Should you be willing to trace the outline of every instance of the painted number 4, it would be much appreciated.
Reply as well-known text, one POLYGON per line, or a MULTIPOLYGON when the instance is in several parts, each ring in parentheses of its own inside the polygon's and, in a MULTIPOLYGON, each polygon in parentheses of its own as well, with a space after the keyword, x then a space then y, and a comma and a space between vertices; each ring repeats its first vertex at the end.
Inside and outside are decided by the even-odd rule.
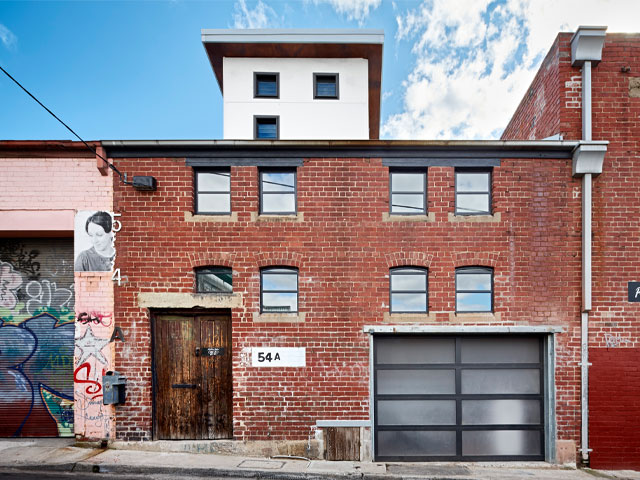
POLYGON ((112 281, 117 282, 118 286, 120 286, 122 278, 121 277, 120 268, 116 268, 113 273, 112 276, 112 281))
POLYGON ((263 362, 268 361, 266 362, 276 361, 280 360, 280 356, 277 352, 274 354, 270 353, 258 352, 258 362, 263 362))

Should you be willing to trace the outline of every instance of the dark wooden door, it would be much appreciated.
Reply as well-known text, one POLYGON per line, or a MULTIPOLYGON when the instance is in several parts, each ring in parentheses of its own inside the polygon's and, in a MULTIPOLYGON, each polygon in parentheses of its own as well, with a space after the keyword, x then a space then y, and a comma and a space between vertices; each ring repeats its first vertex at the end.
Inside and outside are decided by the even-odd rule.
POLYGON ((156 439, 219 439, 232 437, 232 413, 231 338, 229 315, 198 315, 168 314, 155 316, 154 322, 155 434, 156 439))

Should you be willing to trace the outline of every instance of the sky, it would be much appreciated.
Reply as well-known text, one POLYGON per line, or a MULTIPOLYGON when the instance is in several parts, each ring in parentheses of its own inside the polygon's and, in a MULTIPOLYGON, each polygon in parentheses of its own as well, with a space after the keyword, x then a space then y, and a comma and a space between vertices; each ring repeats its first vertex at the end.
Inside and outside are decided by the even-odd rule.
MULTIPOLYGON (((85 140, 146 139, 222 139, 222 97, 201 42, 201 28, 306 28, 383 29, 385 34, 382 95, 381 139, 498 139, 518 105, 558 32, 573 31, 580 25, 606 25, 609 32, 640 32, 640 0, 256 0, 76 1, 0 1, 0 64, 85 140)), ((75 139, 72 135, 0 71, 0 140, 21 139, 75 139)))

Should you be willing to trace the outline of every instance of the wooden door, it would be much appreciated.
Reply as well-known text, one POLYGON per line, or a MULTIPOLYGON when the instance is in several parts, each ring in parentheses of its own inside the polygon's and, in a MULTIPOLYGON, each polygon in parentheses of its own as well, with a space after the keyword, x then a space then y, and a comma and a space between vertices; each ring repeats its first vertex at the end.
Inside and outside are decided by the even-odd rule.
POLYGON ((154 419, 155 439, 216 439, 232 437, 232 406, 231 343, 230 320, 229 315, 204 315, 169 314, 154 316, 154 372, 155 414, 154 419))

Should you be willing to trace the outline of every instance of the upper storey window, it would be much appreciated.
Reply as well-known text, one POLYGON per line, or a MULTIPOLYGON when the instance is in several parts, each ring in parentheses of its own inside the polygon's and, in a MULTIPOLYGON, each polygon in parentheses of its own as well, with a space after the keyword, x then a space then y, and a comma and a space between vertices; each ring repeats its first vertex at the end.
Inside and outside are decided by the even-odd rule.
POLYGON ((455 171, 455 211, 456 215, 491 215, 491 170, 483 169, 469 169, 457 168, 455 171))
POLYGON ((260 171, 260 214, 296 214, 297 210, 296 192, 297 188, 296 179, 296 169, 265 169, 260 171))
POLYGON ((213 171, 195 171, 195 185, 196 195, 195 210, 196 214, 227 215, 231 213, 230 170, 217 170, 213 171))
POLYGON ((254 127, 254 133, 255 139, 279 139, 279 116, 255 116, 254 119, 255 126, 254 127))
POLYGON ((232 272, 231 268, 221 267, 203 267, 196 269, 196 293, 233 293, 232 282, 232 272))
POLYGON ((314 99, 339 99, 339 80, 338 82, 339 75, 335 73, 328 74, 324 73, 314 73, 314 99))
POLYGON ((400 215, 426 215, 426 171, 390 170, 390 213, 400 215))
POLYGON ((254 73, 254 98, 279 98, 279 73, 254 73))
POLYGON ((456 312, 493 312, 493 269, 482 267, 465 267, 456 269, 456 312))

